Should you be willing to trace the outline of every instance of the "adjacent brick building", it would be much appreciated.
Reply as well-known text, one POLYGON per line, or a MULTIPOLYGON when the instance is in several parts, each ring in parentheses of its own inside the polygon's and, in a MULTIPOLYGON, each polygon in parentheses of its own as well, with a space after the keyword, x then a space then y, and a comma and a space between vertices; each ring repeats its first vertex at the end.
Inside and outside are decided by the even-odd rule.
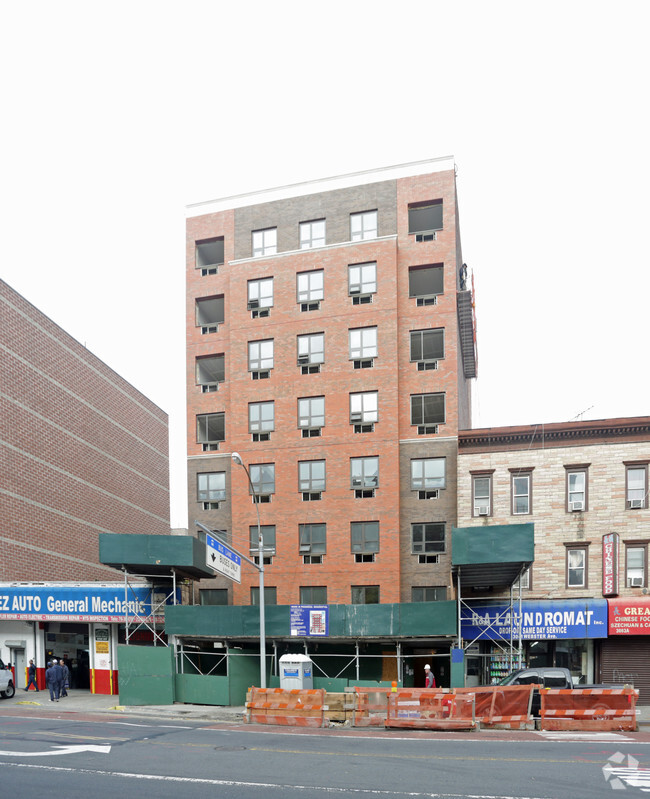
MULTIPOLYGON (((257 519, 244 470, 231 464, 231 452, 239 452, 263 501, 258 504, 266 553, 266 601, 270 604, 338 604, 389 603, 451 598, 449 542, 456 511, 456 459, 458 430, 470 426, 470 380, 477 373, 472 299, 462 262, 453 158, 446 158, 311 182, 190 206, 187 211, 187 357, 189 528, 197 520, 209 528, 224 531, 236 548, 257 557, 257 519)), ((244 568, 241 586, 217 579, 202 591, 203 602, 246 605, 257 602, 257 574, 244 568)))

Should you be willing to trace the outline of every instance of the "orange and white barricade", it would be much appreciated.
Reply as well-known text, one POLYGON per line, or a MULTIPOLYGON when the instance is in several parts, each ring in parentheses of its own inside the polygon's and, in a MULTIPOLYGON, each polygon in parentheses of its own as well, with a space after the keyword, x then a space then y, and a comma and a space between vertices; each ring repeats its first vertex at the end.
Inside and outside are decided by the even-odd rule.
POLYGON ((245 719, 247 723, 271 724, 310 727, 329 727, 329 720, 325 714, 329 707, 325 703, 325 689, 300 689, 286 690, 278 688, 270 688, 264 689, 251 687, 250 692, 250 701, 246 701, 246 712, 245 719))
POLYGON ((475 716, 482 726, 489 728, 522 729, 534 729, 534 719, 531 713, 533 691, 538 686, 530 685, 519 686, 487 686, 455 689, 458 694, 469 693, 475 694, 475 716))
POLYGON ((458 694, 452 689, 399 689, 395 692, 391 692, 388 697, 386 727, 417 728, 448 730, 473 730, 477 728, 474 712, 474 695, 470 693, 458 694))
POLYGON ((618 689, 540 689, 541 705, 541 730, 598 730, 637 731, 636 713, 636 704, 639 692, 631 687, 618 689))

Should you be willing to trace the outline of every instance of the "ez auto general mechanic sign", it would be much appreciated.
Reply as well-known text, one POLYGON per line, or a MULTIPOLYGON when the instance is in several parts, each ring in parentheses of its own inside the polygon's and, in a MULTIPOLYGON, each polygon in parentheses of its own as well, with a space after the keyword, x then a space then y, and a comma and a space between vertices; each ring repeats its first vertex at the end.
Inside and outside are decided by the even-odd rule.
POLYGON ((22 585, 0 586, 0 620, 107 622, 123 622, 126 614, 151 619, 151 588, 145 586, 129 587, 125 595, 124 584, 116 586, 100 586, 90 585, 72 586, 22 585))

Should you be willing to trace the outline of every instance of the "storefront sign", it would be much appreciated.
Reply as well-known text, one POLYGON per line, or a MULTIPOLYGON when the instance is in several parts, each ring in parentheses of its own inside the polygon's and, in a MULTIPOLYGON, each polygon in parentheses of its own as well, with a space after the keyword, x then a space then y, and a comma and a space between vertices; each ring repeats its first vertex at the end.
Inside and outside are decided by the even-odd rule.
POLYGON ((315 636, 322 637, 328 636, 329 632, 328 627, 328 619, 329 609, 327 605, 290 605, 290 627, 292 636, 311 637, 315 636))
MULTIPOLYGON (((521 638, 527 640, 602 638, 607 637, 607 601, 603 599, 592 600, 522 601, 521 638)), ((482 604, 464 605, 461 611, 461 636, 466 640, 484 639, 488 640, 519 639, 519 618, 518 605, 514 605, 512 619, 510 610, 506 604, 482 604)))
MULTIPOLYGON (((73 585, 52 586, 40 585, 0 585, 0 620, 65 621, 94 622, 117 622, 124 621, 125 615, 137 615, 148 620, 152 620, 151 589, 144 586, 130 586, 125 597, 124 584, 115 586, 73 585)), ((164 616, 156 616, 156 620, 164 621, 164 616)))
POLYGON ((618 595, 618 563, 619 537, 617 533, 613 533, 602 536, 602 567, 603 581, 602 592, 604 597, 614 596, 618 595))
POLYGON ((609 611, 609 635, 650 635, 650 597, 636 598, 608 599, 609 611))

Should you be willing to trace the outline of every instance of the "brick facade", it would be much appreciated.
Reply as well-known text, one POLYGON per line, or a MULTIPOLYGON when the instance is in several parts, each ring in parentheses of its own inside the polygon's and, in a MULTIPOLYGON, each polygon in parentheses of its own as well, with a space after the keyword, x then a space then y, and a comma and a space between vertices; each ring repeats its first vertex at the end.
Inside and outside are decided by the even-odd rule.
MULTIPOLYGON (((470 390, 460 364, 457 301, 460 250, 453 162, 427 162, 421 169, 381 170, 356 182, 353 176, 208 203, 187 210, 187 400, 189 529, 196 519, 209 528, 226 531, 235 547, 248 554, 249 528, 257 523, 244 469, 231 466, 230 453, 239 451, 245 464, 275 463, 275 491, 269 503, 259 505, 261 524, 276 525, 276 551, 265 575, 266 586, 276 587, 278 604, 299 603, 300 586, 327 586, 327 603, 350 603, 352 585, 378 585, 381 603, 411 601, 411 586, 448 585, 449 543, 438 564, 421 565, 411 551, 411 523, 445 521, 449 535, 455 520, 456 441, 459 426, 470 419, 470 390), (437 499, 415 500, 410 482, 411 458, 446 457, 446 485, 437 499), (410 359, 410 331, 444 328, 445 354, 436 371, 420 371, 410 359), (421 306, 409 294, 409 266, 444 265, 444 290, 434 305, 421 306), (446 415, 436 434, 420 434, 411 421, 411 394, 445 393, 446 415), (408 204, 442 200, 444 225, 432 241, 418 241, 409 233, 408 204), (350 524, 359 521, 379 521, 380 548, 373 562, 357 562, 351 550, 350 524), (356 498, 350 483, 350 458, 378 456, 380 481, 373 497, 356 498), (348 266, 371 262, 377 263, 377 289, 370 304, 354 304, 348 290, 348 266), (378 420, 372 432, 356 433, 350 422, 350 393, 378 391, 378 420), (299 524, 327 523, 327 549, 322 564, 305 564, 299 552, 299 524), (326 460, 326 488, 319 501, 304 502, 298 487, 298 463, 307 460, 326 460), (349 329, 377 327, 378 352, 371 368, 355 368, 349 353, 349 329), (303 438, 297 419, 298 398, 325 397, 325 423, 319 437, 303 438), (324 360, 319 373, 304 374, 297 362, 297 336, 324 333, 324 360), (197 416, 212 413, 225 413, 225 439, 216 451, 205 452, 197 439, 197 416), (248 426, 248 404, 273 400, 275 423, 268 441, 252 441, 248 426), (304 311, 297 299, 297 273, 324 271, 324 297, 317 308, 304 311), (274 362, 269 378, 252 381, 248 366, 248 342, 274 340, 274 362), (267 317, 254 319, 247 305, 247 281, 273 277, 273 304, 267 317), (226 498, 217 508, 205 508, 197 495, 197 474, 225 472, 226 498), (225 381, 206 393, 196 379, 197 357, 225 354, 225 381), (204 333, 196 321, 196 300, 203 297, 224 297, 224 319, 216 332, 204 333), (225 241, 223 263, 213 270, 197 269, 196 244, 219 236, 225 241), (350 214, 377 210, 377 237, 350 242, 350 214), (326 246, 300 251, 300 222, 326 219, 326 246), (277 227, 277 254, 252 258, 252 231, 277 227)), ((227 588, 232 604, 250 604, 250 588, 257 585, 257 573, 245 566, 240 587, 216 578, 209 586, 227 588)))
POLYGON ((115 571, 98 564, 98 533, 169 533, 168 423, 166 414, 7 285, 0 280, 0 529, 3 541, 0 557, 0 581, 115 580, 115 571))

